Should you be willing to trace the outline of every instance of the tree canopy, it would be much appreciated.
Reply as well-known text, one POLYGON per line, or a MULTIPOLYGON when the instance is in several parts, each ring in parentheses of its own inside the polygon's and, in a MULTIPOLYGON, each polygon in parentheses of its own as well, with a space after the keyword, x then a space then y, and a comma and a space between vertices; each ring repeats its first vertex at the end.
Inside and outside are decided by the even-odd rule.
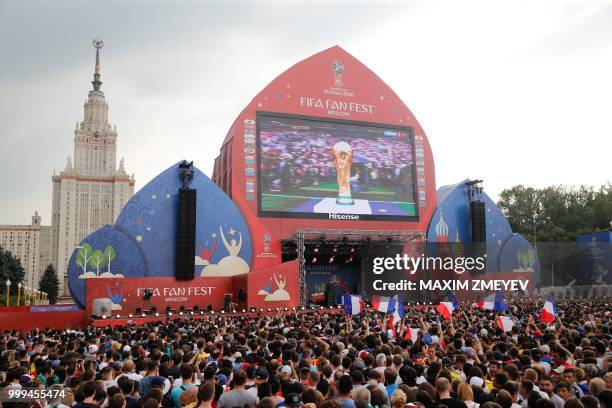
POLYGON ((536 226, 536 241, 541 242, 570 242, 575 241, 578 235, 610 229, 610 223, 612 219, 612 183, 608 183, 597 189, 590 186, 582 186, 575 188, 559 185, 539 189, 519 185, 503 190, 497 204, 507 218, 514 232, 520 233, 527 239, 533 241, 533 231, 536 226))
POLYGON ((44 292, 47 293, 50 305, 56 302, 58 296, 60 283, 55 269, 53 265, 49 264, 46 268, 44 273, 40 280, 39 285, 39 289, 44 292))
POLYGON ((17 294, 17 288, 19 283, 23 283, 25 273, 23 268, 19 259, 10 252, 0 247, 0 284, 3 289, 8 278, 11 282, 11 288, 10 292, 13 294, 17 294))

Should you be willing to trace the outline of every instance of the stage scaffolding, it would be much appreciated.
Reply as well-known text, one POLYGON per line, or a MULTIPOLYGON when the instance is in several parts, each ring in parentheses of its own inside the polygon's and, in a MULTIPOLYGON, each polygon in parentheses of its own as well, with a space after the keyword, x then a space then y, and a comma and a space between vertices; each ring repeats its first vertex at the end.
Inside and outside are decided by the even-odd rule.
POLYGON ((300 302, 303 307, 308 305, 306 282, 305 253, 306 248, 305 243, 310 242, 322 241, 326 244, 330 245, 347 243, 360 244, 371 242, 397 242, 421 244, 425 243, 426 234, 422 231, 400 230, 372 230, 338 229, 300 228, 293 233, 282 239, 288 241, 295 241, 297 246, 297 254, 299 261, 299 270, 300 302))

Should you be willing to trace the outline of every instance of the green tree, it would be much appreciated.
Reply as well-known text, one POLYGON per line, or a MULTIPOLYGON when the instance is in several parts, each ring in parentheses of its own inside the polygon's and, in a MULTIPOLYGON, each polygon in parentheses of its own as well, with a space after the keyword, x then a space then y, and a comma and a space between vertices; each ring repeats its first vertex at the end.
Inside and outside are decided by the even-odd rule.
POLYGON ((117 259, 116 257, 116 253, 115 249, 111 246, 110 245, 105 248, 104 253, 107 259, 107 265, 108 263, 107 272, 110 273, 111 271, 111 262, 115 261, 117 259))
POLYGON ((533 234, 535 226, 536 235, 535 239, 540 242, 570 242, 575 241, 578 235, 609 229, 612 218, 612 183, 607 183, 596 190, 590 186, 582 186, 575 188, 564 186, 551 186, 540 189, 536 189, 519 185, 501 192, 498 206, 506 216, 513 230, 531 241, 534 239, 533 234))
POLYGON ((87 267, 91 264, 90 263, 91 258, 94 252, 92 248, 89 244, 85 243, 81 247, 78 252, 76 262, 78 266, 82 268, 84 275, 87 271, 87 267))
POLYGON ((5 287, 5 283, 7 279, 11 281, 10 294, 17 294, 18 283, 23 283, 25 273, 19 259, 10 252, 0 247, 0 288, 2 288, 2 294, 4 294, 5 287))
POLYGON ((530 239, 528 232, 532 228, 534 217, 541 216, 540 199, 538 191, 534 188, 519 185, 506 189, 501 192, 498 206, 504 213, 513 231, 523 234, 526 238, 530 239))
POLYGON ((100 250, 96 250, 91 257, 90 262, 91 266, 96 269, 96 275, 99 275, 101 267, 106 263, 106 257, 102 251, 100 250))
POLYGON ((46 268, 44 273, 40 280, 39 285, 40 290, 47 293, 50 305, 56 303, 59 291, 59 285, 60 283, 55 269, 53 265, 49 264, 46 268))

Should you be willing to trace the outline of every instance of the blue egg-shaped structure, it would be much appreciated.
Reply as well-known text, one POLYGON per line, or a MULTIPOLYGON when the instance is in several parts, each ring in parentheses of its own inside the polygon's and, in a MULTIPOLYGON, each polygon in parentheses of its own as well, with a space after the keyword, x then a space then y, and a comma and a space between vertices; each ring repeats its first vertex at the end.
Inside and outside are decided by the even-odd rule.
MULTIPOLYGON (((96 231, 83 240, 80 246, 89 245, 94 252, 109 246, 115 248, 117 269, 125 277, 174 277, 178 213, 178 192, 182 185, 178 163, 164 171, 139 190, 124 206, 114 226, 106 226, 96 231)), ((201 171, 195 168, 190 188, 196 190, 197 200, 195 246, 195 276, 227 276, 232 273, 240 274, 249 272, 252 260, 251 236, 246 221, 233 201, 201 171)), ((88 256, 89 248, 83 253, 82 248, 77 248, 72 255, 68 270, 69 288, 76 303, 83 307, 85 303, 85 277, 93 278, 91 264, 83 277, 79 271, 78 262, 83 263, 83 255, 88 256)), ((98 253, 95 261, 102 259, 98 253)))
POLYGON ((147 276, 144 257, 136 242, 127 235, 107 224, 86 237, 73 252, 67 268, 68 280, 68 286, 74 300, 81 307, 85 307, 86 299, 86 283, 89 279, 108 278, 142 277, 147 276))

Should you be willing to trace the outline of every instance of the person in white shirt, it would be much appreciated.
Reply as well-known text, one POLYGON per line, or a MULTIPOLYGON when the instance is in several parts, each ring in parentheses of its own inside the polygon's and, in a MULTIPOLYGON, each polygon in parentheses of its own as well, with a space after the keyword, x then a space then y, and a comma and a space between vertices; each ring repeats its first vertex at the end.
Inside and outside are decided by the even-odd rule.
POLYGON ((140 381, 143 377, 143 376, 135 372, 135 365, 133 361, 134 360, 129 359, 125 360, 122 368, 124 373, 120 375, 114 380, 118 380, 121 376, 125 376, 129 378, 134 381, 140 381))
POLYGON ((382 375, 380 376, 384 375, 384 371, 386 367, 386 365, 387 359, 385 354, 381 353, 380 353, 376 355, 375 364, 376 362, 376 371, 377 371, 382 375))

